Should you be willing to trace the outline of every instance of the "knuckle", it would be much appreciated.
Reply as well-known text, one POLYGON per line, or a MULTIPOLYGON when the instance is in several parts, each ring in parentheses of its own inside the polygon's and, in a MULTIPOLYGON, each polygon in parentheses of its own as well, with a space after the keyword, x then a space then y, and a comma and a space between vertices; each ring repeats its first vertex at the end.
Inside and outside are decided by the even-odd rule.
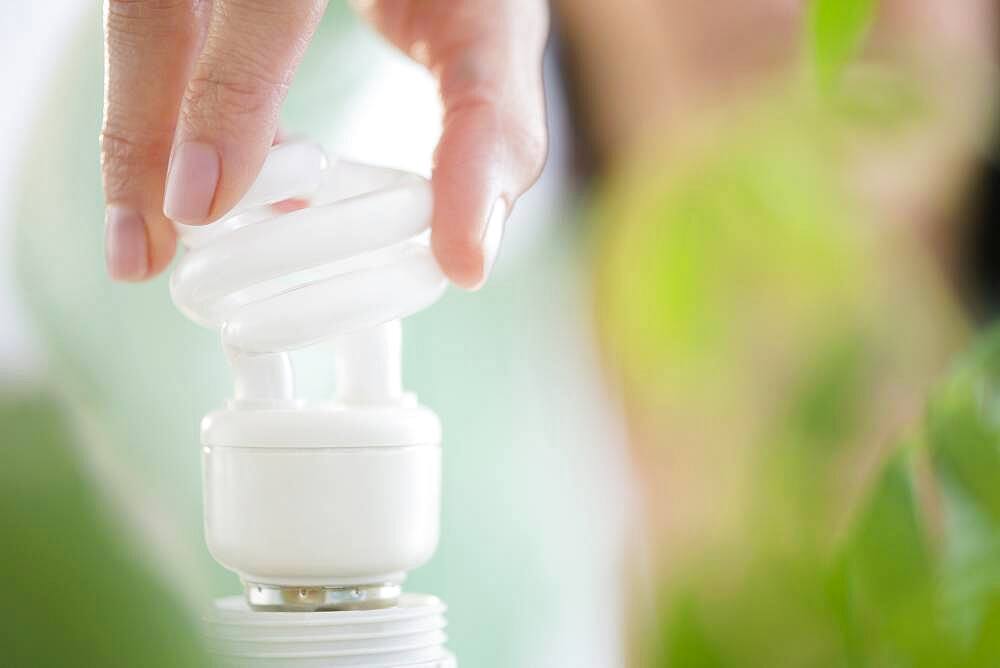
POLYGON ((294 2, 290 3, 279 0, 227 0, 227 7, 230 14, 235 13, 255 17, 281 17, 294 14, 303 8, 311 7, 316 4, 312 2, 294 2))
POLYGON ((491 116, 497 116, 499 108, 498 103, 499 87, 495 82, 476 77, 474 80, 461 82, 453 91, 448 91, 449 102, 447 112, 452 113, 479 112, 491 116))
POLYGON ((265 75, 261 66, 251 63, 240 63, 234 57, 231 64, 223 67, 215 66, 195 75, 188 83, 182 105, 184 120, 191 124, 219 123, 228 118, 250 117, 255 118, 276 116, 280 105, 288 86, 286 81, 273 79, 265 75))
POLYGON ((507 125, 507 133, 512 161, 524 175, 526 181, 525 186, 530 185, 539 177, 547 158, 548 148, 547 134, 544 121, 517 120, 507 125))
POLYGON ((532 127, 525 129, 516 129, 513 136, 514 155, 530 176, 530 180, 534 181, 542 171, 549 149, 548 143, 544 129, 532 127))
POLYGON ((132 185, 145 175, 143 166, 155 162, 158 157, 162 157, 169 149, 166 142, 120 133, 107 128, 100 134, 100 158, 105 190, 108 194, 113 196, 129 191, 132 185))
POLYGON ((149 123, 139 118, 134 118, 127 114, 127 110, 116 104, 109 107, 103 123, 100 139, 102 158, 122 162, 135 162, 139 159, 162 156, 168 152, 171 144, 172 128, 149 123))
POLYGON ((173 33, 180 27, 185 26, 187 21, 194 13, 196 4, 195 0, 108 0, 106 7, 106 23, 108 34, 115 39, 134 40, 142 40, 173 33))
POLYGON ((469 88, 458 98, 451 101, 447 107, 446 120, 460 116, 475 116, 480 119, 480 129, 490 134, 497 133, 501 139, 507 160, 518 177, 516 186, 526 189, 539 177, 547 159, 548 145, 544 103, 540 100, 533 105, 538 109, 533 113, 525 113, 522 105, 514 106, 514 111, 509 110, 511 105, 504 105, 508 109, 500 109, 496 100, 495 90, 489 85, 469 88))

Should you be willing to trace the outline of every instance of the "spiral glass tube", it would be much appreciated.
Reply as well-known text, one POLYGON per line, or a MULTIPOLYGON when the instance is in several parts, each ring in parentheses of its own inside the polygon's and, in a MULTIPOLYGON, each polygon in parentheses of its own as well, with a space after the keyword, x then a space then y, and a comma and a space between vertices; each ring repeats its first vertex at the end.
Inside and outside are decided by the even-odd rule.
POLYGON ((393 402, 401 397, 399 319, 427 307, 441 296, 447 284, 428 246, 431 197, 428 181, 411 173, 330 160, 316 144, 296 142, 273 147, 256 182, 239 204, 223 219, 205 227, 177 226, 186 252, 171 277, 171 293, 176 306, 196 323, 219 329, 234 372, 236 401, 269 405, 290 405, 298 400, 288 352, 332 339, 337 343, 336 376, 337 400, 347 403, 393 402))

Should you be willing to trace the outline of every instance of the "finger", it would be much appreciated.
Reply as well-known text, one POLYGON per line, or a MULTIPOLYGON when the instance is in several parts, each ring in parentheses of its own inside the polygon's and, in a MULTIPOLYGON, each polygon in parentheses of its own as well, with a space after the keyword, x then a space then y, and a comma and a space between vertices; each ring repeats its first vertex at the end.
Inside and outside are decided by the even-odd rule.
POLYGON ((496 2, 489 6, 479 2, 448 3, 380 2, 370 8, 372 20, 393 42, 424 63, 437 75, 444 107, 443 132, 436 151, 432 185, 434 196, 431 243, 441 267, 455 284, 476 290, 486 280, 496 257, 506 219, 518 197, 537 180, 546 156, 545 113, 541 66, 547 31, 547 10, 543 1, 496 2))
POLYGON ((277 130, 278 113, 295 70, 325 8, 326 0, 302 0, 295 2, 276 0, 216 0, 213 4, 204 45, 184 94, 171 156, 163 204, 164 213, 173 220, 186 224, 202 224, 216 219, 227 212, 243 195, 256 177, 277 130))
POLYGON ((106 257, 109 274, 116 280, 140 280, 159 272, 169 263, 176 245, 173 227, 162 212, 164 179, 180 101, 198 46, 201 21, 195 3, 109 0, 105 6, 106 77, 103 125, 101 135, 101 162, 106 204, 106 257))

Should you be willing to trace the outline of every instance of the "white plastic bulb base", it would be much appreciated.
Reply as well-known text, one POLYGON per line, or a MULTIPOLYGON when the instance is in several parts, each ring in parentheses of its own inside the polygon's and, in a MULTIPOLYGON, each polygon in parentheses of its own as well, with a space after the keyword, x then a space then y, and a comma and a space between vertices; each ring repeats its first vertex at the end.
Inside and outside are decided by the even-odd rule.
POLYGON ((205 618, 209 647, 219 665, 231 668, 353 667, 380 668, 398 667, 415 668, 456 668, 455 659, 444 648, 445 606, 432 596, 405 593, 394 607, 386 609, 331 612, 253 612, 241 597, 232 597, 218 600, 205 618))
POLYGON ((439 421, 431 411, 418 405, 410 394, 401 403, 368 405, 318 404, 281 408, 242 408, 237 405, 206 416, 202 428, 205 505, 205 536, 214 559, 240 576, 246 589, 248 603, 259 610, 336 610, 393 606, 406 573, 429 560, 437 546, 439 531, 441 458, 439 421))

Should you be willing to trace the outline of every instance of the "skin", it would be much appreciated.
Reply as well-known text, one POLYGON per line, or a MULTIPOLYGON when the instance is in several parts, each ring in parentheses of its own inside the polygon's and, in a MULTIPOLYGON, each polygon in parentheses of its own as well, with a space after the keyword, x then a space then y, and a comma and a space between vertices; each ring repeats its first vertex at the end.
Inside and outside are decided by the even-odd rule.
MULTIPOLYGON (((277 133, 280 109, 297 67, 327 4, 322 0, 109 0, 105 4, 106 75, 104 121, 101 136, 102 169, 107 207, 106 244, 109 275, 119 281, 141 281, 160 273, 172 259, 177 243, 172 221, 198 225, 216 221, 233 207, 253 182, 277 133)), ((486 280, 501 235, 497 232, 517 198, 535 181, 545 160, 546 144, 541 68, 548 23, 546 4, 540 0, 461 1, 442 3, 426 0, 371 0, 354 4, 390 42, 427 67, 438 79, 444 109, 443 132, 434 157, 432 246, 443 271, 456 284, 474 290, 486 280), (489 220, 499 220, 486 235, 489 220)))

